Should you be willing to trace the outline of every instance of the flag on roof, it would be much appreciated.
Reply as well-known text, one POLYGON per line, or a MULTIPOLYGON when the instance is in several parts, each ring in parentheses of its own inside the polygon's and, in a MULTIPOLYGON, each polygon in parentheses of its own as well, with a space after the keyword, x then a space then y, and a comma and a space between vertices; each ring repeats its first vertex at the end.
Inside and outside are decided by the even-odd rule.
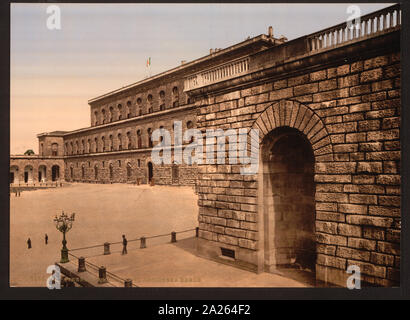
POLYGON ((150 56, 147 60, 146 65, 148 68, 151 64, 151 58, 150 56))

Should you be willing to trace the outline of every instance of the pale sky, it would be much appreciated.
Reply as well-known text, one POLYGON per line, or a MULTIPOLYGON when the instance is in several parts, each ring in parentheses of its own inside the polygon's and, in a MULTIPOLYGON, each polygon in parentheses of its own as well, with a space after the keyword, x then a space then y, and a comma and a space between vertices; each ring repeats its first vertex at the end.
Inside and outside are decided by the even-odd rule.
MULTIPOLYGON (((346 11, 348 4, 58 4, 61 10, 61 30, 48 30, 46 23, 48 16, 46 9, 50 4, 11 4, 11 95, 10 106, 11 128, 11 154, 22 154, 28 149, 38 152, 37 133, 59 130, 72 130, 90 126, 89 99, 143 79, 147 76, 146 59, 151 56, 151 76, 180 65, 182 59, 190 61, 209 54, 209 48, 225 48, 241 41, 267 32, 269 25, 273 26, 275 37, 283 35, 290 40, 344 22, 349 15, 346 11)), ((359 4, 362 15, 390 5, 380 4, 359 4)))

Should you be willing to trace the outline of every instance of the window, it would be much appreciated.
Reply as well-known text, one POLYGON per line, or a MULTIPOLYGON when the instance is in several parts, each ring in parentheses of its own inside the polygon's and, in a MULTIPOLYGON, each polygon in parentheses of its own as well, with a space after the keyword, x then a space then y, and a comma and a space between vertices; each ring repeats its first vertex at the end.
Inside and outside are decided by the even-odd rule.
MULTIPOLYGON (((79 152, 79 145, 77 140, 75 143, 75 153, 78 154, 79 152)), ((56 149, 56 154, 54 155, 57 155, 57 151, 56 149)))
POLYGON ((122 137, 120 132, 118 135, 118 150, 122 150, 122 137))
POLYGON ((43 155, 44 152, 43 147, 43 143, 41 143, 40 146, 40 155, 43 155))
POLYGON ((81 170, 81 176, 83 180, 85 177, 85 168, 83 164, 81 170))
POLYGON ((95 152, 98 152, 98 141, 96 136, 94 139, 95 148, 95 152))
POLYGON ((148 147, 152 148, 153 147, 153 143, 151 137, 152 133, 152 129, 150 128, 147 129, 148 137, 148 147))
POLYGON ((148 113, 152 113, 153 111, 153 97, 150 93, 147 98, 148 102, 148 113))
POLYGON ((141 130, 137 130, 137 148, 140 148, 138 149, 142 148, 142 143, 141 130))
POLYGON ((141 116, 143 114, 142 109, 142 99, 140 98, 137 99, 138 115, 141 116))
POLYGON ((102 150, 103 152, 106 151, 105 144, 105 137, 103 136, 101 137, 102 143, 102 150))
POLYGON ((94 124, 97 125, 98 125, 98 113, 96 110, 94 113, 94 124))
POLYGON ((74 143, 70 142, 70 153, 72 156, 73 152, 73 144, 74 143))
POLYGON ((174 87, 172 90, 172 95, 173 107, 178 107, 179 105, 179 96, 178 87, 174 87))
POLYGON ((129 132, 126 133, 127 137, 127 147, 128 149, 132 149, 132 146, 131 133, 129 132))
POLYGON ((81 154, 85 153, 84 152, 84 140, 81 140, 81 154))
MULTIPOLYGON (((187 129, 191 129, 195 126, 194 125, 192 121, 187 121, 186 125, 187 127, 187 129)), ((189 142, 190 143, 192 143, 194 141, 194 137, 192 136, 189 142)))
MULTIPOLYGON (((160 142, 164 141, 163 140, 163 136, 160 136, 160 142)), ((160 126, 159 129, 164 129, 164 126, 160 126)))
POLYGON ((109 108, 109 122, 112 122, 113 120, 113 118, 114 110, 112 106, 109 108))
POLYGON ((127 163, 127 180, 130 180, 132 176, 132 168, 130 163, 127 163))
POLYGON ((118 120, 121 120, 122 118, 122 106, 120 103, 117 108, 118 118, 118 120))
POLYGON ((121 160, 118 160, 118 166, 121 167, 121 160))
POLYGON ((113 180, 113 167, 111 163, 110 162, 109 169, 109 174, 110 180, 113 180))
POLYGON ((113 151, 113 137, 111 134, 109 137, 109 143, 110 145, 109 144, 110 151, 113 151))
MULTIPOLYGON (((52 156, 57 156, 58 152, 58 145, 57 143, 53 143, 51 146, 52 156)), ((43 145, 42 143, 41 148, 41 149, 43 149, 43 145)), ((42 150, 42 154, 43 152, 43 150, 42 150)))
POLYGON ((126 112, 127 114, 127 118, 130 118, 131 116, 131 101, 127 101, 127 108, 126 112))
POLYGON ((90 153, 91 151, 91 141, 89 138, 87 141, 87 153, 90 153))
POLYGON ((102 124, 105 124, 106 122, 106 113, 105 109, 102 109, 102 124))
POLYGON ((160 109, 161 111, 165 110, 165 93, 162 89, 159 94, 160 100, 159 99, 160 109))

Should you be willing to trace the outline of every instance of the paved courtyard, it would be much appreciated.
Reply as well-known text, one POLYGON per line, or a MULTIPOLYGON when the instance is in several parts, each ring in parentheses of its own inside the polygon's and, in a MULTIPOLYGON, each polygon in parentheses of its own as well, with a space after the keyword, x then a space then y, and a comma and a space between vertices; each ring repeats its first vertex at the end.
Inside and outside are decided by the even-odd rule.
MULTIPOLYGON (((21 197, 10 196, 10 286, 45 286, 47 266, 53 264, 58 258, 62 237, 61 233, 56 230, 52 218, 63 210, 69 214, 76 212, 75 221, 72 229, 67 235, 69 249, 111 242, 121 241, 121 235, 125 234, 129 240, 143 236, 155 235, 195 228, 197 224, 197 198, 191 187, 150 186, 144 185, 138 186, 123 184, 104 185, 100 184, 83 184, 77 183, 61 188, 21 192, 21 197), (29 236, 32 242, 32 249, 28 250, 26 242, 29 236), (49 245, 44 245, 44 236, 46 232, 49 237, 49 245)), ((165 242, 170 240, 158 238, 156 242, 165 242)), ((192 236, 192 232, 177 236, 192 236)))
MULTIPOLYGON (((173 286, 197 287, 305 287, 307 281, 296 281, 282 276, 265 273, 257 274, 196 256, 195 251, 195 230, 177 234, 178 243, 170 244, 170 232, 194 229, 197 225, 197 197, 190 187, 151 186, 144 185, 138 186, 123 184, 104 185, 96 184, 72 184, 62 188, 21 192, 21 197, 15 197, 13 193, 10 198, 11 213, 10 286, 45 286, 49 274, 45 273, 48 266, 59 260, 62 236, 56 229, 52 218, 63 210, 68 214, 76 213, 75 222, 67 237, 69 249, 73 249, 121 241, 121 235, 125 234, 129 240, 157 235, 168 234, 167 236, 147 240, 147 249, 139 249, 140 241, 130 241, 128 247, 128 255, 121 256, 121 244, 111 245, 111 255, 103 255, 103 246, 71 252, 77 256, 84 256, 89 263, 106 266, 107 270, 123 278, 131 278, 134 284, 140 286, 175 287, 173 286), (28 251, 26 242, 30 236, 33 248, 28 251), (49 237, 49 244, 45 246, 44 239, 45 232, 49 237)), ((76 259, 71 257, 71 265, 77 264, 76 259)))

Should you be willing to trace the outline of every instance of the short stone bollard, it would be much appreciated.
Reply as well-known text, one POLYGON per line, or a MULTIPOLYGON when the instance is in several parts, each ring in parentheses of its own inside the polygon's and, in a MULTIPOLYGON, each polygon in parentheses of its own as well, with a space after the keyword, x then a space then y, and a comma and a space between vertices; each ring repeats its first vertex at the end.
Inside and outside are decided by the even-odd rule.
POLYGON ((84 272, 86 271, 85 258, 83 257, 79 257, 78 260, 78 272, 84 272))
POLYGON ((124 282, 124 287, 132 287, 132 280, 130 279, 126 279, 124 282))
POLYGON ((103 266, 102 265, 99 269, 99 278, 98 283, 100 284, 108 282, 107 280, 106 273, 106 268, 103 266))
POLYGON ((110 243, 106 242, 105 244, 104 242, 104 255, 109 255, 110 253, 110 243))
POLYGON ((171 232, 171 243, 177 242, 176 237, 176 232, 171 232))
POLYGON ((141 237, 140 240, 141 241, 140 246, 141 249, 146 248, 146 238, 145 237, 141 237))
POLYGON ((196 230, 196 236, 198 239, 199 233, 199 227, 196 227, 195 232, 196 230))

